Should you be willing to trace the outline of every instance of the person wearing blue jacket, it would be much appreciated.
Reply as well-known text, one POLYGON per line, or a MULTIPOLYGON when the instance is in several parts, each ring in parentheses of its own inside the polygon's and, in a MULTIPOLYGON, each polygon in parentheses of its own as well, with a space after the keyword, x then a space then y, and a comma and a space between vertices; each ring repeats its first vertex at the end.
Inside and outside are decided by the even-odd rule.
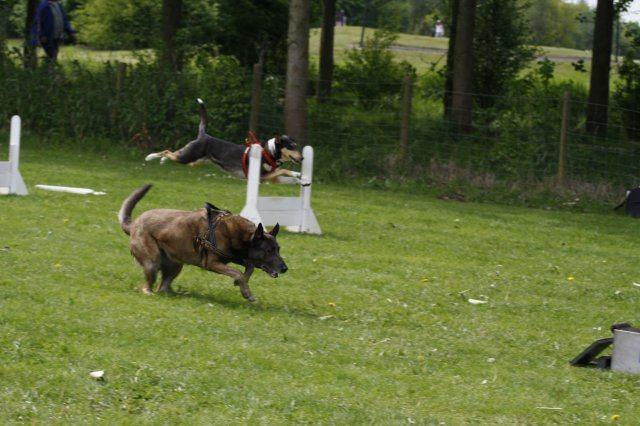
POLYGON ((42 0, 38 6, 35 14, 33 27, 31 32, 32 38, 32 42, 35 46, 40 45, 44 50, 48 58, 53 62, 56 62, 60 44, 67 36, 70 41, 75 41, 75 33, 69 21, 61 3, 57 0, 42 0))

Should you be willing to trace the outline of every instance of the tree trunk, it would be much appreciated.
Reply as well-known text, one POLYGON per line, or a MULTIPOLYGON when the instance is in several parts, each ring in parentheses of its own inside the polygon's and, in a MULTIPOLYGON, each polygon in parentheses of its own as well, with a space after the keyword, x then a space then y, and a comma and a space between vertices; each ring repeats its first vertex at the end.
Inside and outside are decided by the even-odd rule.
POLYGON ((23 63, 24 68, 37 68, 37 53, 36 46, 32 45, 31 35, 31 31, 34 22, 36 9, 38 4, 38 0, 27 0, 27 7, 24 34, 23 63))
POLYGON ((596 11, 593 45, 592 62, 589 96, 587 108, 587 117, 586 128, 589 133, 600 135, 605 134, 607 130, 608 114, 609 88, 609 82, 611 62, 613 31, 613 24, 615 16, 613 0, 598 0, 596 11))
POLYGON ((449 31, 449 42, 447 56, 447 60, 445 72, 445 89, 443 101, 444 103, 444 114, 445 118, 449 118, 451 116, 453 81, 453 73, 454 65, 453 61, 455 49, 456 33, 457 17, 459 6, 459 0, 450 0, 451 23, 449 31))
POLYGON ((163 66, 174 71, 179 71, 182 67, 182 58, 176 43, 176 38, 177 32, 181 24, 182 6, 182 0, 162 0, 162 43, 161 62, 163 66))
POLYGON ((472 97, 473 83, 473 39, 475 23, 475 18, 476 0, 459 0, 457 19, 455 48, 453 56, 453 82, 452 105, 451 115, 460 132, 467 132, 471 130, 472 126, 472 107, 473 101, 472 97))
POLYGON ((284 112, 285 118, 285 129, 288 135, 292 137, 302 145, 306 144, 306 129, 307 125, 306 110, 306 96, 308 65, 310 0, 291 0, 288 29, 288 36, 287 69, 284 112))
POLYGON ((320 60, 319 79, 317 87, 317 98, 319 102, 325 102, 330 95, 332 82, 334 63, 334 38, 335 16, 335 0, 323 0, 323 20, 321 33, 320 52, 320 60))

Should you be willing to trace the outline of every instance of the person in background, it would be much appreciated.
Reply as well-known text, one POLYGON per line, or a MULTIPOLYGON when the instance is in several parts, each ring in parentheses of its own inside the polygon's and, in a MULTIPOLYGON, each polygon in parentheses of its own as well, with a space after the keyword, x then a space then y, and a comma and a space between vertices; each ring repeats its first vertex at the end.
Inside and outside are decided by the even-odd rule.
POLYGON ((60 43, 66 38, 71 42, 75 42, 75 31, 73 30, 62 5, 58 0, 42 0, 38 6, 35 14, 33 27, 31 32, 32 36, 32 42, 35 46, 40 45, 44 50, 47 56, 52 63, 56 62, 60 43))
POLYGON ((444 37, 445 35, 444 27, 444 23, 440 20, 439 19, 436 23, 435 28, 435 32, 434 36, 438 38, 444 37))

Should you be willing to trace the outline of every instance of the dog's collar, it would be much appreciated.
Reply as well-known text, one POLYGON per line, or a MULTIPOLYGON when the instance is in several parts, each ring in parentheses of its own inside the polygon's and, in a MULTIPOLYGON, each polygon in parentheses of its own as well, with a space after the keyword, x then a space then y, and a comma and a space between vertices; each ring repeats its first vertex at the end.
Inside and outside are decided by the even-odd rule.
MULTIPOLYGON (((253 132, 254 131, 249 131, 247 139, 245 140, 246 148, 243 154, 242 159, 242 167, 245 178, 248 176, 248 172, 249 154, 251 146, 255 144, 261 147, 262 146, 259 140, 253 132)), ((268 141, 266 149, 262 147, 262 157, 265 162, 274 170, 278 168, 278 161, 274 157, 273 151, 271 151, 270 144, 271 140, 268 141)), ((273 140, 273 148, 275 151, 275 140, 273 140)))

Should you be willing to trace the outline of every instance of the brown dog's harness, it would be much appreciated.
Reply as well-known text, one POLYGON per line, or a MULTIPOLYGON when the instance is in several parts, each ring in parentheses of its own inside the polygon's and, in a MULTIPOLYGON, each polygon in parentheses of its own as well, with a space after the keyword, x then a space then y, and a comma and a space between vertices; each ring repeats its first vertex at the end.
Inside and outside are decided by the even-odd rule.
MULTIPOLYGON (((249 131, 247 139, 245 141, 246 145, 246 149, 243 153, 242 160, 242 167, 245 178, 248 176, 248 164, 249 160, 248 156, 252 145, 257 145, 262 146, 260 142, 256 136, 253 131, 249 131)), ((262 156, 265 162, 270 166, 272 171, 278 168, 277 161, 273 157, 268 151, 267 149, 262 149, 262 156)))
POLYGON ((194 237, 194 250, 200 253, 201 259, 201 263, 205 268, 207 263, 209 254, 213 253, 229 261, 239 264, 244 264, 243 260, 232 254, 226 253, 218 248, 216 238, 215 231, 221 220, 232 215, 228 210, 220 210, 208 203, 206 205, 207 212, 208 226, 205 233, 194 237))

